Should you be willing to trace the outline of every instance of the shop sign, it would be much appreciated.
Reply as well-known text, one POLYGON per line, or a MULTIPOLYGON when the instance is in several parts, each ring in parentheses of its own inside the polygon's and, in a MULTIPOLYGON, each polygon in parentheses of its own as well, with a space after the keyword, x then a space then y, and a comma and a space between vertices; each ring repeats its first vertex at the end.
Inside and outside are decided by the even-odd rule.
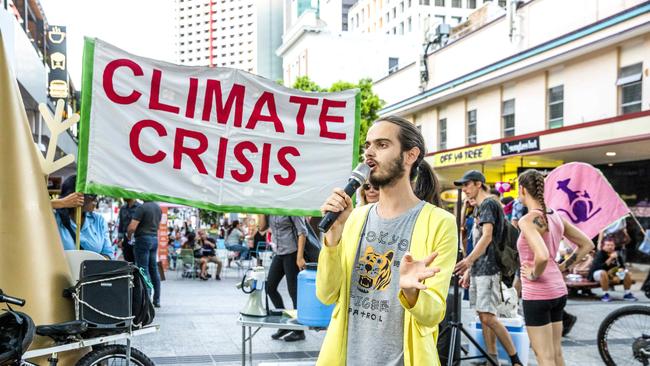
POLYGON ((447 202, 451 203, 455 203, 457 202, 458 194, 458 190, 456 189, 451 189, 449 190, 443 191, 440 195, 441 200, 447 202))
POLYGON ((518 154, 540 150, 539 137, 534 137, 523 139, 505 142, 501 142, 501 155, 504 156, 518 154))
POLYGON ((441 167, 453 165, 471 163, 483 161, 491 159, 492 155, 492 145, 490 144, 461 149, 437 154, 434 155, 434 167, 441 167))
POLYGON ((63 99, 67 98, 69 89, 66 54, 67 41, 66 32, 66 26, 49 25, 47 35, 47 46, 49 71, 48 78, 48 92, 51 99, 63 99))

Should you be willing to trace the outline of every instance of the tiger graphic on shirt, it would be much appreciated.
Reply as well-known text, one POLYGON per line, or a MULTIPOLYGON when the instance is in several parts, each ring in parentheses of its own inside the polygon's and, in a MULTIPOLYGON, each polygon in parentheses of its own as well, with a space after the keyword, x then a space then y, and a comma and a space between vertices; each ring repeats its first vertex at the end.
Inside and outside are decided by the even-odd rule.
POLYGON ((368 293, 371 291, 382 291, 386 289, 390 283, 392 278, 392 273, 391 264, 394 257, 394 251, 390 250, 383 254, 376 252, 372 246, 367 246, 365 252, 361 258, 359 258, 358 264, 356 269, 359 275, 358 286, 358 290, 364 293, 368 293))

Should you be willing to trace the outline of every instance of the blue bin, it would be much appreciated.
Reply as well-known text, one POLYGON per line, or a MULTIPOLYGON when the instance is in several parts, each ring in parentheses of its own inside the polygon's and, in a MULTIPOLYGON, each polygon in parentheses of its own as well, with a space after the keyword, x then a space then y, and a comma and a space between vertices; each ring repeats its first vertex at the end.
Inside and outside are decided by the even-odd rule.
POLYGON ((301 324, 313 327, 320 327, 324 328, 328 326, 330 321, 334 305, 327 306, 320 302, 316 296, 316 277, 317 263, 308 263, 305 270, 301 271, 298 276, 297 311, 297 321, 301 324))

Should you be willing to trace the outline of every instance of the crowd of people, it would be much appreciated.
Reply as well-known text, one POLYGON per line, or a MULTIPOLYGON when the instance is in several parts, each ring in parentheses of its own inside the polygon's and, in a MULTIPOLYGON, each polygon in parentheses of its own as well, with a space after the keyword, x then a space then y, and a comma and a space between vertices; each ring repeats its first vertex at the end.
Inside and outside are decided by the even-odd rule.
MULTIPOLYGON (((636 301, 630 290, 632 281, 629 272, 625 270, 625 235, 620 239, 620 230, 605 231, 594 243, 576 227, 546 206, 543 174, 533 169, 525 171, 517 179, 518 197, 500 197, 500 191, 490 190, 483 173, 472 170, 453 183, 466 195, 461 214, 461 237, 463 257, 457 260, 457 236, 454 216, 440 207, 439 183, 433 170, 424 159, 426 151, 423 136, 409 121, 395 117, 387 117, 375 122, 368 132, 365 147, 365 160, 371 169, 370 178, 360 189, 357 207, 343 190, 336 188, 323 204, 320 211, 340 213, 331 229, 324 234, 316 281, 317 296, 325 304, 337 304, 319 356, 319 364, 355 364, 366 363, 398 365, 438 364, 439 358, 436 349, 438 326, 444 318, 448 291, 453 273, 468 291, 471 306, 477 311, 488 352, 496 358, 496 339, 508 353, 512 365, 522 365, 512 338, 499 319, 502 283, 512 284, 521 298, 524 322, 539 365, 564 365, 560 338, 569 331, 577 318, 564 310, 567 300, 566 273, 580 271, 590 280, 598 282, 603 290, 602 301, 611 301, 609 290, 612 285, 624 284, 624 300, 636 301), (505 280, 498 245, 504 242, 508 224, 519 230, 516 246, 520 264, 513 278, 505 280)), ((274 255, 268 271, 267 292, 274 306, 279 309, 286 308, 277 286, 285 278, 294 310, 297 305, 297 278, 306 261, 305 249, 310 228, 308 220, 296 216, 258 215, 244 220, 223 220, 210 236, 207 231, 174 227, 169 232, 170 263, 176 268, 180 249, 190 249, 197 260, 198 278, 209 280, 208 263, 216 264, 215 280, 220 280, 223 263, 217 254, 219 239, 233 255, 227 263, 259 257, 259 243, 273 243, 274 255)), ((156 264, 157 234, 161 208, 155 203, 127 200, 119 212, 118 235, 124 258, 145 269, 154 284, 154 304, 160 307, 160 281, 156 264)), ((61 199, 52 201, 64 249, 74 249, 76 222, 71 207, 84 207, 81 222, 81 247, 110 257, 106 222, 95 212, 96 196, 74 193, 74 176, 63 184, 61 199)), ((271 338, 290 342, 306 339, 303 332, 279 329, 271 338)))
MULTIPOLYGON (((391 116, 375 122, 367 134, 365 158, 372 170, 369 180, 359 191, 359 205, 353 211, 351 198, 341 190, 335 190, 322 207, 322 212, 340 212, 337 222, 325 236, 325 246, 321 254, 317 279, 317 296, 326 304, 337 303, 317 364, 357 364, 361 361, 395 365, 437 364, 438 356, 431 344, 420 337, 443 320, 437 312, 444 308, 451 271, 460 278, 460 284, 468 289, 470 303, 477 313, 488 352, 497 360, 497 338, 508 354, 512 365, 523 365, 508 330, 499 319, 499 307, 503 300, 502 287, 505 282, 515 288, 519 297, 526 330, 539 365, 564 365, 561 341, 578 319, 565 311, 568 293, 565 275, 582 271, 585 281, 598 281, 603 291, 601 301, 612 301, 608 291, 612 284, 623 284, 625 292, 623 300, 637 301, 630 290, 632 279, 624 264, 626 235, 623 229, 608 229, 594 242, 572 224, 546 205, 543 173, 533 169, 525 171, 517 179, 518 197, 501 197, 501 191, 490 189, 482 172, 470 170, 454 183, 462 190, 465 198, 461 213, 462 259, 448 259, 456 246, 443 213, 434 211, 437 220, 427 228, 417 227, 430 203, 437 205, 436 192, 439 188, 435 175, 421 158, 425 150, 421 136, 409 123, 391 116), (502 245, 509 229, 505 226, 514 227, 518 262, 515 275, 507 281, 503 272, 502 245), (359 304, 382 304, 377 311, 366 311, 359 304), (389 245, 403 241, 407 247, 389 245), (393 299, 399 300, 399 306, 393 307, 393 299), (399 281, 394 280, 399 267, 399 281)), ((438 332, 428 340, 436 344, 438 332)))

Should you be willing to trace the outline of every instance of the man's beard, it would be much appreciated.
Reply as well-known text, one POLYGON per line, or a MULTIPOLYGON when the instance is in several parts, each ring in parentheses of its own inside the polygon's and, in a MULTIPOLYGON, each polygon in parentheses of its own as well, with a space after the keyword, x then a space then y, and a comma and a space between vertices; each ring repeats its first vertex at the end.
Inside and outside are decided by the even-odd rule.
POLYGON ((403 177, 405 173, 405 169, 403 165, 403 157, 401 152, 398 157, 387 163, 387 171, 386 175, 381 177, 376 174, 371 173, 369 180, 370 184, 377 187, 382 187, 391 186, 396 183, 399 179, 403 177))

